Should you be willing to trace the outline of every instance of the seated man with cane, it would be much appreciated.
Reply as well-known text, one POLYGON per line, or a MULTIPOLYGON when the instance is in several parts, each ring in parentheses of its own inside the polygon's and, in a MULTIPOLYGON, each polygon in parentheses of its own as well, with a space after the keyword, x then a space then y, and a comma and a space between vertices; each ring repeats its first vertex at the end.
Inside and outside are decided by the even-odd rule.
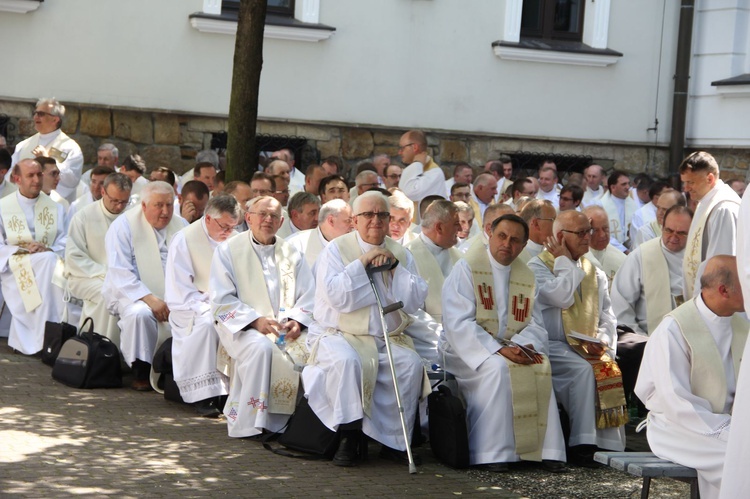
POLYGON ((310 407, 328 428, 341 432, 341 443, 333 461, 338 467, 355 465, 359 430, 384 445, 380 456, 406 463, 408 442, 404 440, 404 434, 412 434, 419 399, 424 387, 424 368, 410 338, 402 333, 411 321, 407 314, 414 314, 424 302, 427 294, 427 284, 418 274, 413 258, 409 252, 386 236, 390 217, 388 200, 378 192, 366 192, 355 199, 353 208, 356 231, 337 238, 323 250, 317 262, 314 314, 316 321, 310 328, 308 342, 311 351, 309 363, 302 376, 310 407), (382 323, 376 296, 368 280, 367 268, 390 265, 393 269, 373 276, 382 304, 403 303, 403 309, 385 316, 391 347, 392 359, 387 354, 382 323), (392 360, 400 392, 406 430, 402 427, 389 364, 392 360))
POLYGON ((504 472, 509 470, 508 463, 523 460, 541 462, 543 468, 551 472, 564 471, 565 446, 553 388, 549 359, 524 346, 532 341, 524 336, 533 309, 535 285, 535 275, 519 257, 530 234, 526 222, 515 214, 505 214, 492 222, 489 248, 475 244, 455 266, 445 281, 442 294, 443 326, 440 348, 444 353, 446 369, 454 374, 467 405, 470 463, 489 471, 504 472))

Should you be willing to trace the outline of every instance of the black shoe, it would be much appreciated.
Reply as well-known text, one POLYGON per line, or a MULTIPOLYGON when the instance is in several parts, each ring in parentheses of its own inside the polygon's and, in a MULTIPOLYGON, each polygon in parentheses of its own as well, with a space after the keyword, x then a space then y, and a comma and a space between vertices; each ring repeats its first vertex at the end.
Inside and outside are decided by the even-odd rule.
POLYGON ((498 473, 504 473, 510 470, 508 463, 500 462, 494 463, 486 463, 473 466, 476 469, 498 473))
POLYGON ((568 462, 573 465, 586 468, 595 469, 606 467, 605 465, 594 461, 594 455, 598 448, 593 445, 578 445, 570 448, 568 455, 568 462))
POLYGON ((342 436, 338 449, 333 458, 332 463, 337 466, 346 467, 351 467, 356 465, 357 452, 358 448, 358 432, 345 432, 342 436))
POLYGON ((217 418, 222 413, 217 406, 216 399, 215 397, 206 399, 196 402, 192 404, 194 408, 199 415, 203 417, 212 418, 217 418))
MULTIPOLYGON (((382 445, 382 447, 379 456, 381 458, 393 461, 402 464, 409 464, 408 455, 406 451, 401 451, 382 445)), ((414 462, 414 464, 418 466, 422 464, 421 457, 412 451, 412 455, 414 462)))
POLYGON ((566 466, 564 462, 553 460, 542 460, 542 468, 546 471, 552 473, 562 473, 568 471, 566 466))

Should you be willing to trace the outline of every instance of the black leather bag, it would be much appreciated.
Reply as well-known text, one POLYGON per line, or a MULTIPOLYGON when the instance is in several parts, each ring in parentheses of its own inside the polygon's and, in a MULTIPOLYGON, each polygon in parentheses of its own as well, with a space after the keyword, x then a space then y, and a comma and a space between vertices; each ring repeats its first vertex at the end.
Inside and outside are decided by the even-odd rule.
POLYGON ((89 317, 84 323, 79 334, 67 340, 63 345, 53 367, 52 378, 74 388, 118 388, 122 386, 122 376, 119 349, 108 338, 93 331, 93 320, 89 317), (83 331, 88 323, 88 331, 83 331))
MULTIPOLYGON (((306 397, 302 397, 289 421, 285 432, 279 436, 278 443, 289 449, 319 456, 326 459, 332 459, 339 445, 339 436, 337 432, 333 432, 321 422, 310 406, 306 397)), ((288 454, 282 454, 291 457, 304 457, 288 454)))
POLYGON ((69 339, 77 334, 77 328, 70 324, 63 322, 60 323, 47 321, 45 325, 43 348, 41 356, 42 363, 53 366, 63 344, 69 339))
POLYGON ((451 390, 446 386, 440 384, 437 391, 431 392, 428 398, 429 431, 431 449, 436 458, 444 464, 454 468, 465 468, 469 466, 469 449, 467 425, 466 419, 467 415, 466 410, 461 400, 452 394, 451 390))

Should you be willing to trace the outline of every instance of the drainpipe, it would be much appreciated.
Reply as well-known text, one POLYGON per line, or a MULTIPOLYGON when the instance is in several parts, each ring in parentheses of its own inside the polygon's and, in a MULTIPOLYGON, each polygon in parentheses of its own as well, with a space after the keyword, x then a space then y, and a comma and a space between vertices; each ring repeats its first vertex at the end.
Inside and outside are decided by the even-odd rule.
POLYGON ((688 102, 688 89, 690 65, 692 55, 691 49, 695 0, 682 0, 680 13, 674 86, 669 161, 669 172, 671 178, 678 178, 680 164, 684 158, 684 152, 687 106, 688 102))

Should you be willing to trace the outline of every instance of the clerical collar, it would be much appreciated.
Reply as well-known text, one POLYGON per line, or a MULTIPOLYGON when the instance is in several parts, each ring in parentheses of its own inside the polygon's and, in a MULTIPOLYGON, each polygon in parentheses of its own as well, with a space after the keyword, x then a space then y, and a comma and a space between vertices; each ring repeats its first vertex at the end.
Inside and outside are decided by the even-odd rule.
POLYGON ((445 249, 437 245, 428 237, 422 232, 419 236, 429 251, 434 255, 437 255, 445 249))
POLYGON ((366 252, 372 249, 379 248, 384 248, 385 246, 385 240, 379 245, 375 245, 367 242, 363 240, 358 232, 357 231, 356 236, 359 244, 362 249, 366 252))
POLYGON ((726 327, 731 320, 732 315, 728 316, 720 316, 714 313, 706 304, 702 298, 702 294, 698 294, 695 299, 695 304, 705 321, 709 323, 714 323, 721 326, 726 327))
POLYGON ((487 252, 490 263, 493 269, 495 269, 500 272, 505 273, 509 273, 511 269, 511 266, 505 266, 498 262, 490 252, 488 247, 487 252))
POLYGON ((276 237, 274 235, 274 238, 272 242, 268 244, 264 244, 258 241, 250 231, 251 238, 251 242, 256 246, 260 246, 263 247, 267 246, 271 246, 275 245, 276 241, 276 237))
POLYGON ((61 129, 57 129, 53 131, 45 134, 40 133, 40 140, 49 139, 53 139, 58 136, 61 132, 61 129))
POLYGON ((119 216, 119 214, 115 214, 110 212, 109 211, 104 204, 103 199, 100 199, 98 202, 100 206, 102 212, 107 219, 112 220, 113 220, 119 216))
POLYGON ((17 190, 17 198, 20 202, 28 204, 33 204, 38 200, 39 196, 38 194, 37 197, 33 198, 29 198, 23 195, 20 190, 17 190))
POLYGON ((323 245, 324 247, 328 244, 329 240, 326 238, 321 229, 319 225, 316 229, 312 229, 317 233, 317 236, 323 245))
POLYGON ((678 257, 682 258, 684 254, 684 248, 678 252, 674 252, 672 251, 664 245, 663 240, 662 241, 660 237, 660 244, 662 249, 666 252, 672 255, 678 256, 678 257))

